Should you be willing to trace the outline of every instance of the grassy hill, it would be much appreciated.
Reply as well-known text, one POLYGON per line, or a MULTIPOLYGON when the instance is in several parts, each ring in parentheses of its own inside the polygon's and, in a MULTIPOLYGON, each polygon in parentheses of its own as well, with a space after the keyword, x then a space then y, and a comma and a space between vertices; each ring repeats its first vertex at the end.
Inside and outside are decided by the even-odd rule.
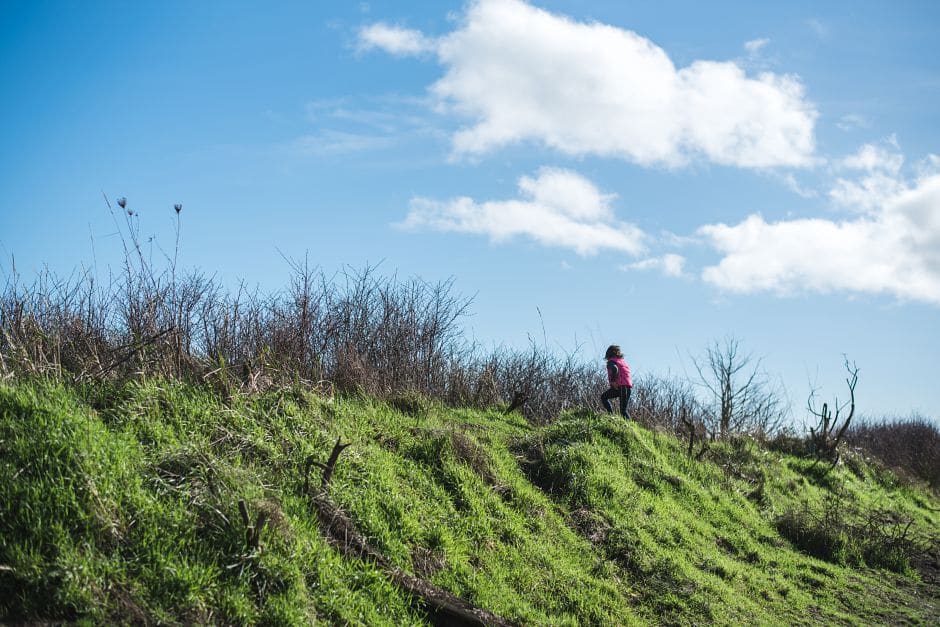
MULTIPOLYGON (((294 390, 224 398, 203 388, 156 381, 82 387, 20 382, 0 386, 0 620, 194 624, 425 624, 435 619, 423 604, 388 577, 389 567, 413 574, 507 620, 522 624, 936 624, 940 619, 940 590, 935 570, 940 501, 930 490, 905 482, 856 454, 832 470, 778 447, 762 447, 747 439, 714 445, 698 460, 673 436, 592 412, 568 414, 547 426, 531 426, 519 414, 447 408, 413 396, 382 403, 367 397, 335 398, 294 390), (327 493, 386 562, 351 557, 326 536, 304 476, 308 459, 325 461, 338 437, 352 445, 342 453, 327 493), (252 525, 263 513, 256 549, 247 541, 240 500, 252 525)), ((314 467, 309 480, 316 487, 320 472, 314 467)))

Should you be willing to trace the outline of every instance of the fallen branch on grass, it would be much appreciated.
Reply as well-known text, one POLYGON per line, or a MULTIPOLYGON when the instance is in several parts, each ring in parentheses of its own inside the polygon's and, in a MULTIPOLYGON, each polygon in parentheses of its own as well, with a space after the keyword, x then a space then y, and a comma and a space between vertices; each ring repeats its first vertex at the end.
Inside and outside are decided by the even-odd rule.
POLYGON ((442 624, 453 625, 479 625, 510 626, 511 622, 486 610, 474 606, 465 600, 425 580, 410 574, 391 564, 380 552, 370 545, 358 530, 353 522, 328 496, 329 483, 340 454, 350 444, 344 444, 338 439, 326 464, 316 462, 308 458, 305 464, 305 490, 310 486, 306 475, 313 464, 324 470, 319 492, 312 497, 323 530, 330 542, 346 556, 369 560, 376 564, 394 583, 419 599, 442 624))

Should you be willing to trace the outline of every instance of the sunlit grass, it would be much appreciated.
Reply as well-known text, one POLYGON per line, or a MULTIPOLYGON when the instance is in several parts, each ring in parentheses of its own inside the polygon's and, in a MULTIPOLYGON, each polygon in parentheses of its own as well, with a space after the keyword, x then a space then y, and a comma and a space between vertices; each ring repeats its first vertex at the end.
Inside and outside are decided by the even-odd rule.
POLYGON ((919 535, 940 528, 936 498, 856 459, 825 474, 806 460, 767 450, 748 440, 716 445, 703 462, 687 458, 684 445, 672 436, 592 413, 569 414, 548 427, 531 427, 520 416, 497 411, 455 410, 427 401, 396 409, 367 397, 323 398, 297 389, 221 399, 203 388, 153 381, 110 387, 69 388, 43 382, 0 386, 0 618, 36 620, 134 621, 136 616, 169 623, 282 624, 418 624, 429 621, 426 611, 371 563, 345 557, 322 536, 311 499, 303 492, 305 459, 325 460, 336 438, 352 443, 340 459, 329 494, 389 562, 511 620, 525 624, 763 623, 935 621, 939 601, 920 596, 916 572, 902 565, 897 573, 847 561, 817 559, 802 552, 778 531, 780 516, 799 507, 822 507, 837 489, 858 508, 886 507, 911 517, 919 535), (268 516, 258 551, 248 550, 237 501, 268 516))

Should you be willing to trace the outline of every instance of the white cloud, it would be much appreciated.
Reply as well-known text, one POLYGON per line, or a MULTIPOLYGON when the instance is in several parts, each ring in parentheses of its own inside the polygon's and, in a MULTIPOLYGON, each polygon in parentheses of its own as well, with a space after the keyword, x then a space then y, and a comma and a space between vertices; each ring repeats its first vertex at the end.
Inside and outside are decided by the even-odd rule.
POLYGON ((619 251, 635 257, 645 250, 646 235, 634 225, 618 220, 610 206, 613 195, 601 193, 593 183, 573 171, 542 167, 534 177, 522 176, 518 182, 521 199, 477 202, 467 196, 443 201, 417 197, 411 200, 408 216, 400 226, 407 229, 427 228, 440 231, 486 235, 494 242, 504 242, 519 236, 528 237, 543 245, 570 249, 582 256, 592 255, 604 249, 619 251))
POLYGON ((744 43, 744 47, 747 52, 751 55, 756 55, 765 47, 770 43, 770 38, 757 38, 759 39, 750 40, 744 43))
POLYGON ((648 258, 622 267, 623 270, 657 270, 670 277, 682 277, 685 260, 683 256, 671 253, 658 257, 648 258))
MULTIPOLYGON (((904 159, 902 154, 873 144, 865 144, 854 154, 843 159, 838 163, 844 168, 871 172, 882 171, 892 175, 897 175, 902 167, 904 159)), ((896 139, 892 136, 885 141, 894 149, 898 148, 896 139)))
MULTIPOLYGON (((452 139, 455 155, 479 155, 516 142, 537 142, 568 155, 596 155, 619 158, 644 165, 678 166, 694 158, 705 158, 717 163, 749 168, 811 165, 814 161, 814 127, 817 111, 805 98, 802 85, 796 77, 767 72, 749 77, 737 63, 700 60, 678 70, 665 51, 637 33, 601 23, 581 23, 537 8, 518 0, 479 0, 470 4, 457 29, 433 42, 445 75, 430 88, 443 107, 472 120, 471 125, 458 131, 452 139)), ((377 24, 359 33, 364 45, 384 48, 396 54, 420 52, 432 43, 418 33, 377 24)))
POLYGON ((419 31, 381 23, 374 23, 359 30, 359 48, 365 51, 378 48, 396 56, 413 56, 433 51, 436 45, 434 40, 427 38, 419 31))
MULTIPOLYGON (((940 305, 940 175, 936 171, 911 183, 894 179, 894 189, 870 188, 868 199, 861 196, 855 199, 863 204, 864 215, 852 220, 805 219, 768 223, 760 215, 752 215, 736 226, 719 224, 700 227, 699 234, 724 255, 719 263, 702 271, 704 280, 727 290, 739 292, 771 291, 780 293, 841 291, 890 294, 902 299, 923 301, 940 305)), ((863 149, 855 165, 868 168, 874 162, 885 168, 884 161, 869 161, 863 149)), ((880 171, 877 176, 890 178, 880 171)))
POLYGON ((830 198, 839 205, 853 209, 867 212, 878 211, 892 198, 900 194, 905 188, 905 182, 898 177, 904 162, 903 155, 893 150, 897 148, 896 140, 892 137, 885 141, 891 149, 873 144, 863 145, 856 153, 837 162, 837 166, 844 170, 859 171, 864 174, 859 178, 855 179, 838 178, 829 193, 830 198))

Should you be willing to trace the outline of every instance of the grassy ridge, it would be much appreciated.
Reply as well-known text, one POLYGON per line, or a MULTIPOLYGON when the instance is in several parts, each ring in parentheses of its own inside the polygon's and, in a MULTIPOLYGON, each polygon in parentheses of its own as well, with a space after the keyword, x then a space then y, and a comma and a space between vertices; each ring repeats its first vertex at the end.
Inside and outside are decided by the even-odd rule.
POLYGON ((912 531, 922 538, 940 526, 937 498, 857 459, 826 474, 804 459, 762 449, 750 442, 716 445, 704 462, 687 459, 683 445, 671 436, 589 413, 567 416, 545 428, 494 411, 452 410, 412 398, 391 405, 366 398, 331 399, 291 390, 223 400, 202 389, 154 381, 113 387, 68 388, 44 383, 0 385, 0 618, 177 623, 290 624, 328 623, 419 624, 429 621, 426 612, 370 563, 344 557, 322 537, 310 499, 303 492, 305 458, 325 459, 337 437, 353 443, 340 460, 330 494, 392 563, 513 621, 529 624, 626 624, 698 622, 788 624, 818 620, 849 623, 932 622, 940 617, 938 594, 903 561, 878 558, 849 542, 817 559, 807 542, 796 548, 788 517, 827 511, 834 498, 865 511, 882 508, 913 518, 912 531), (237 501, 268 516, 259 551, 248 550, 237 501))

